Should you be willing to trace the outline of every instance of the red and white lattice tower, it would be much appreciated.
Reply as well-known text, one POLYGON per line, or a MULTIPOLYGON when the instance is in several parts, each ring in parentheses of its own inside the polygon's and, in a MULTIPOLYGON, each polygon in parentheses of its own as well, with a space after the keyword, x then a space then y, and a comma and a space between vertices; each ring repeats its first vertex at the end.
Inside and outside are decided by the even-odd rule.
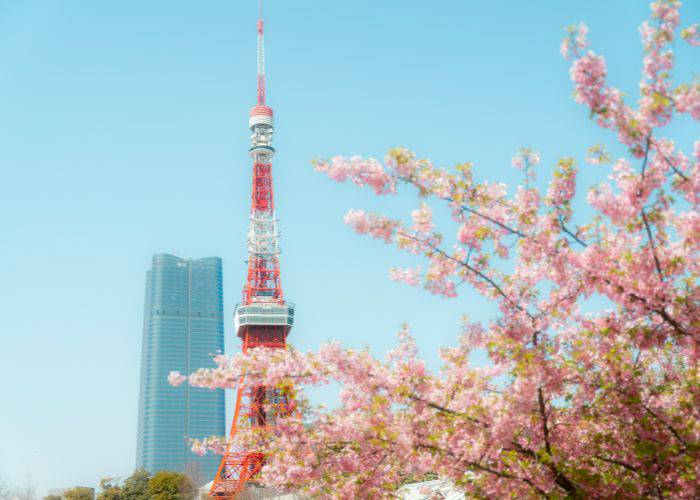
MULTIPOLYGON (((286 349, 286 338, 293 324, 294 306, 284 301, 280 279, 278 230, 274 207, 272 175, 272 158, 275 151, 271 144, 273 132, 273 111, 265 103, 265 78, 263 21, 261 14, 257 26, 258 37, 257 56, 257 105, 250 110, 249 126, 252 131, 250 153, 253 160, 252 202, 248 241, 249 254, 247 280, 243 290, 242 302, 236 306, 234 318, 237 335, 241 340, 244 353, 253 348, 286 349)), ((293 404, 288 389, 262 385, 244 374, 238 382, 235 410, 230 433, 230 444, 223 458, 211 487, 210 496, 214 498, 234 498, 250 482, 255 480, 265 460, 263 451, 246 449, 239 441, 243 433, 259 430, 274 430, 278 416, 292 414, 293 404)))

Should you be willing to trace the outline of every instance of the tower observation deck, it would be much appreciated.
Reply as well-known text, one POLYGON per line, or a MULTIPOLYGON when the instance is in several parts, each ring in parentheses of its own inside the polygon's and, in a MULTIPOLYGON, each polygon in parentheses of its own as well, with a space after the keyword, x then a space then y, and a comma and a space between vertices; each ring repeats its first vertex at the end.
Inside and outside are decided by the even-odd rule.
MULTIPOLYGON (((272 174, 272 159, 275 153, 272 143, 273 131, 273 111, 266 103, 264 48, 264 24, 261 11, 257 25, 258 40, 257 49, 257 103, 249 112, 249 126, 252 134, 249 152, 253 164, 251 213, 248 234, 248 270, 241 301, 236 307, 234 317, 236 334, 241 339, 243 353, 255 348, 274 349, 286 349, 286 340, 294 321, 294 305, 284 300, 280 278, 279 251, 279 235, 275 213, 272 174)), ((277 417, 292 414, 293 406, 289 388, 265 386, 244 374, 238 382, 236 402, 228 446, 211 487, 210 498, 233 498, 244 489, 247 482, 254 482, 264 463, 264 450, 249 450, 236 439, 243 433, 258 430, 274 430, 277 417)))

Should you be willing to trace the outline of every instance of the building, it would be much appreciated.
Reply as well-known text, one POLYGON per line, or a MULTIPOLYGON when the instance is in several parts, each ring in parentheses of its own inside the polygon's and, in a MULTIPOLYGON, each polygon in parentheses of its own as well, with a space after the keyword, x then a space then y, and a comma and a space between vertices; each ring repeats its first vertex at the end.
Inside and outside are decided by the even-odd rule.
POLYGON ((195 472, 201 485, 214 478, 221 458, 213 453, 200 457, 191 452, 187 439, 225 434, 225 409, 224 392, 192 387, 186 384, 176 387, 169 384, 168 375, 172 370, 187 374, 199 368, 214 366, 212 355, 224 350, 223 324, 222 261, 217 257, 187 260, 167 254, 155 254, 152 260, 152 267, 147 273, 144 315, 137 444, 137 467, 144 467, 150 474, 162 470, 195 472))

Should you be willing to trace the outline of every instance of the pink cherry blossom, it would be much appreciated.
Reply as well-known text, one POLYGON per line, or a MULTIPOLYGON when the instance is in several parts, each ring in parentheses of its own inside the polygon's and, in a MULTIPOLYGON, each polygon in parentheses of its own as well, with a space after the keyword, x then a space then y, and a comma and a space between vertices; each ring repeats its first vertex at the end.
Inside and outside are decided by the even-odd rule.
POLYGON ((693 119, 700 120, 700 84, 694 83, 677 88, 675 95, 675 102, 676 110, 680 113, 689 113, 693 119))
POLYGON ((194 443, 191 447, 192 452, 199 456, 203 456, 208 451, 206 446, 204 444, 200 443, 194 443))
MULTIPOLYGON (((466 316, 453 342, 438 351, 443 365, 432 371, 422 359, 406 325, 399 330, 397 345, 383 358, 330 341, 314 351, 255 349, 213 359, 217 367, 197 370, 187 378, 192 387, 234 388, 243 374, 269 386, 293 386, 298 412, 278 421, 276 432, 240 433, 233 444, 220 437, 193 441, 193 450, 220 452, 230 445, 266 450, 266 461, 259 480, 278 489, 320 498, 394 498, 402 483, 440 476, 455 483, 470 498, 696 498, 700 439, 697 382, 700 353, 698 276, 700 272, 700 140, 689 155, 666 134, 680 112, 697 121, 697 83, 672 84, 673 43, 680 21, 678 0, 661 0, 651 4, 652 17, 640 29, 644 53, 638 100, 626 102, 621 91, 609 83, 606 60, 588 49, 588 29, 583 23, 569 28, 561 51, 570 59, 574 98, 598 126, 611 132, 626 154, 612 160, 604 144, 588 148, 587 155, 597 167, 578 166, 579 158, 561 158, 551 168, 537 167, 541 156, 528 147, 520 150, 511 163, 523 171, 524 182, 515 188, 480 180, 480 167, 469 163, 443 168, 405 148, 390 149, 383 163, 370 159, 337 157, 316 162, 316 168, 334 180, 370 187, 378 196, 395 192, 404 185, 419 193, 421 204, 404 221, 357 209, 350 210, 344 220, 356 232, 385 242, 423 262, 422 267, 390 269, 390 278, 463 303, 465 314, 477 308, 476 293, 498 311, 490 321, 472 322, 466 316), (314 407, 304 393, 306 386, 338 385, 340 405, 332 409, 314 407), (438 233, 431 206, 443 205, 453 220, 438 233), (590 186, 585 168, 609 174, 605 182, 590 186), (475 367, 473 360, 477 353, 488 358, 488 364, 475 367)), ((168 378, 176 386, 187 379, 175 371, 168 378)), ((437 335, 428 329, 418 335, 437 335)))
POLYGON ((516 156, 511 159, 511 165, 516 168, 521 170, 529 167, 538 165, 540 161, 540 157, 539 153, 529 148, 521 148, 516 156))
POLYGON ((695 23, 682 31, 682 38, 688 43, 693 46, 700 46, 700 33, 699 24, 695 23))
POLYGON ((533 151, 529 151, 528 153, 528 157, 527 158, 530 164, 534 166, 539 164, 540 160, 540 156, 538 152, 533 151))
POLYGON ((412 286, 416 286, 420 285, 421 281, 421 275, 420 268, 410 269, 404 269, 392 268, 390 271, 390 278, 395 281, 399 282, 403 282, 412 286))
POLYGON ((372 214, 367 215, 363 210, 357 210, 351 209, 344 218, 344 222, 352 227, 358 234, 370 234, 373 238, 382 239, 387 243, 392 241, 395 231, 399 224, 383 216, 372 214))
POLYGON ((411 214, 414 222, 413 230, 420 233, 429 233, 433 230, 434 225, 432 221, 432 211, 428 205, 424 203, 422 203, 419 209, 414 210, 411 214))
POLYGON ((606 149, 604 145, 597 144, 588 148, 588 154, 585 159, 586 163, 594 165, 598 165, 610 162, 610 156, 606 149))
POLYGON ((576 45, 580 48, 585 48, 588 44, 587 38, 588 32, 588 28, 586 24, 582 22, 583 23, 579 23, 578 28, 575 39, 576 45))
POLYGON ((185 376, 178 372, 173 371, 172 373, 171 371, 168 377, 168 381, 171 385, 175 386, 179 386, 180 385, 187 380, 187 376, 185 376))
POLYGON ((560 53, 565 59, 569 59, 570 55, 570 50, 571 46, 570 41, 567 37, 561 42, 560 47, 560 53))
POLYGON ((577 25, 572 25, 566 28, 567 36, 564 38, 560 46, 560 52, 563 57, 568 60, 573 56, 579 56, 581 51, 588 46, 588 41, 587 37, 588 33, 588 27, 584 23, 580 23, 577 25))
POLYGON ((376 160, 372 158, 366 159, 356 156, 348 158, 337 156, 331 159, 319 161, 315 163, 315 170, 321 172, 325 172, 332 179, 341 182, 349 179, 359 186, 369 186, 374 190, 376 194, 386 194, 394 192, 395 187, 391 177, 387 174, 380 163, 376 160))

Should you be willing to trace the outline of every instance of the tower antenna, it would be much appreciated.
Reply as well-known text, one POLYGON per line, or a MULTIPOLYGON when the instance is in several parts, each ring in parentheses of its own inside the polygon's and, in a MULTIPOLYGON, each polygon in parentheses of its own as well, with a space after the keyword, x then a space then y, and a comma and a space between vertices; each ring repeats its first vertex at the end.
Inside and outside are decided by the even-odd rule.
POLYGON ((263 7, 263 1, 259 0, 259 14, 257 24, 258 39, 257 40, 257 101, 258 105, 263 106, 265 105, 266 92, 265 85, 265 65, 264 42, 264 23, 262 11, 263 7))

